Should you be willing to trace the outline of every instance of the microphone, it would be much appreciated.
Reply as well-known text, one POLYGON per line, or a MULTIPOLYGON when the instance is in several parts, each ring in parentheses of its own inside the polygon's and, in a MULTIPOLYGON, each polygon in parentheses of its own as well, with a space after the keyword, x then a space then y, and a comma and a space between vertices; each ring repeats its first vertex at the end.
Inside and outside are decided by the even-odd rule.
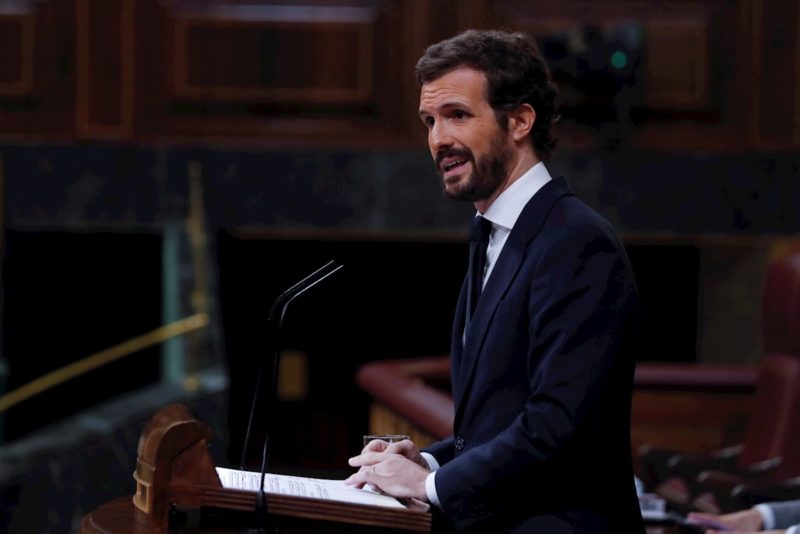
MULTIPOLYGON (((273 351, 267 350, 267 355, 273 354, 273 375, 272 396, 274 396, 277 384, 277 369, 279 358, 279 342, 278 338, 287 306, 294 298, 312 287, 343 267, 331 260, 286 290, 274 300, 269 314, 267 323, 268 331, 268 339, 272 340, 273 351), (281 310, 280 323, 276 326, 275 317, 279 310, 281 310)), ((241 453, 239 469, 244 470, 246 456, 249 446, 250 436, 255 412, 261 390, 261 384, 265 370, 266 357, 261 360, 247 425, 244 441, 241 453)))
MULTIPOLYGON (((259 488, 257 496, 255 511, 256 530, 251 530, 247 532, 264 532, 260 528, 266 524, 267 517, 266 508, 266 495, 264 489, 270 437, 271 410, 273 401, 276 395, 281 343, 280 335, 282 331, 284 319, 289 305, 298 297, 335 273, 340 270, 343 266, 331 260, 282 293, 274 302, 271 308, 268 320, 272 342, 272 350, 267 352, 272 358, 272 382, 266 407, 268 416, 266 435, 263 446, 259 488)), ((262 358, 247 427, 240 465, 240 470, 244 469, 246 453, 248 447, 255 410, 259 396, 264 372, 266 358, 262 358)))

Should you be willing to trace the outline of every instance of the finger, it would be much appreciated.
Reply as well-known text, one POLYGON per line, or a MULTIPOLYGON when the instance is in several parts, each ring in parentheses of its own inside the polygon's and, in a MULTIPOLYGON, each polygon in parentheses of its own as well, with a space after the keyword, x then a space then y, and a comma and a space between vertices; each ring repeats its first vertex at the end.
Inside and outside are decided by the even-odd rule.
POLYGON ((345 485, 361 489, 366 483, 360 473, 354 473, 343 481, 345 485))
POLYGON ((385 453, 390 454, 404 454, 412 450, 414 446, 413 442, 410 440, 404 440, 388 444, 384 451, 385 453))
POLYGON ((348 459, 348 465, 355 467, 359 467, 368 465, 372 465, 381 461, 385 458, 385 453, 379 452, 368 452, 352 457, 348 459))
POLYGON ((378 439, 374 439, 369 441, 366 446, 362 449, 362 453, 373 452, 383 452, 388 448, 390 444, 384 440, 378 439))
POLYGON ((349 486, 354 486, 360 488, 373 481, 375 477, 374 473, 375 465, 369 465, 367 466, 363 466, 355 473, 354 473, 344 480, 344 483, 349 486))
POLYGON ((369 474, 371 474, 374 469, 374 466, 361 466, 358 471, 350 475, 345 481, 367 482, 367 478, 369 474))

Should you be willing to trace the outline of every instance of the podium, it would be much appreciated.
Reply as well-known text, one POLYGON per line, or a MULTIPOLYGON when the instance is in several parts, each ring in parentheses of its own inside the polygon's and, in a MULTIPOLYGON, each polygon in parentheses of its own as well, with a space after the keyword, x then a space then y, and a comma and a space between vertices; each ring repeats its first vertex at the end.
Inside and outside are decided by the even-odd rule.
MULTIPOLYGON (((184 532, 239 532, 252 521, 257 499, 257 492, 223 487, 208 449, 212 436, 210 428, 194 418, 184 405, 174 404, 160 409, 147 424, 139 440, 135 473, 136 495, 114 500, 87 514, 81 521, 81 534, 130 534, 184 532)), ((346 532, 431 532, 431 513, 411 508, 393 508, 298 496, 266 493, 267 515, 270 531, 283 533, 346 532)))

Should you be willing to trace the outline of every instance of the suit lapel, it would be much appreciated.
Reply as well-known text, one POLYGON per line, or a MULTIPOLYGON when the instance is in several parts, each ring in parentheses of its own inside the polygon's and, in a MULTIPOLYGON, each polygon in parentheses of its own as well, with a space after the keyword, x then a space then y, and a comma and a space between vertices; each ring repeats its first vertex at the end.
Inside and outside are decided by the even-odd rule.
POLYGON ((466 312, 466 296, 468 283, 465 276, 458 299, 453 323, 453 327, 451 341, 451 383, 453 386, 453 392, 454 400, 459 398, 459 394, 456 390, 456 386, 459 382, 457 378, 457 372, 460 367, 461 358, 463 353, 463 342, 462 342, 465 324, 466 312))
POLYGON ((465 297, 463 287, 459 301, 453 335, 452 353, 458 355, 452 359, 453 392, 455 407, 455 415, 454 428, 457 428, 478 362, 481 351, 498 304, 516 277, 525 258, 525 250, 528 244, 539 232, 554 203, 563 196, 572 194, 563 178, 558 178, 550 181, 538 191, 524 207, 509 236, 485 286, 480 298, 462 348, 461 343, 461 333, 464 327, 465 297))

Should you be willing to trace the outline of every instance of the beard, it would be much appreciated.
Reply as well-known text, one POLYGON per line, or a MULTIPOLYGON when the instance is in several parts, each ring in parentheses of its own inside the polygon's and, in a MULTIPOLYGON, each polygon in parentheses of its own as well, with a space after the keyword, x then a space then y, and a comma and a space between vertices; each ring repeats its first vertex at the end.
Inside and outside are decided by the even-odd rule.
POLYGON ((449 156, 459 156, 472 163, 472 172, 458 183, 455 188, 449 189, 442 178, 441 184, 444 196, 456 200, 475 202, 489 198, 506 180, 508 171, 507 167, 512 155, 511 149, 506 144, 505 137, 500 132, 489 140, 489 148, 486 154, 476 159, 473 153, 468 149, 445 149, 436 155, 436 170, 443 177, 443 173, 439 164, 442 159, 449 156))

